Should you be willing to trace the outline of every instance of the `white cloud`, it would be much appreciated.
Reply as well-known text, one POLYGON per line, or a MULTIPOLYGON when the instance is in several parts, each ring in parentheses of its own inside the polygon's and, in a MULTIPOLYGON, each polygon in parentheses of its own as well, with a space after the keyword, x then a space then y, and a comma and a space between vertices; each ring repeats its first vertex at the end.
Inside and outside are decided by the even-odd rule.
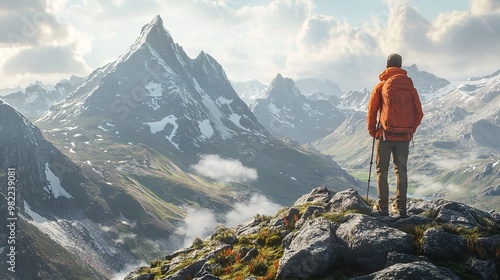
POLYGON ((274 216, 280 208, 284 207, 273 202, 266 197, 259 194, 255 194, 250 197, 249 201, 245 202, 240 202, 235 204, 233 210, 229 212, 225 215, 225 225, 229 227, 235 227, 249 220, 257 214, 274 216))
POLYGON ((471 13, 474 15, 481 15, 496 14, 500 13, 500 2, 496 0, 473 0, 471 4, 471 13))
POLYGON ((498 1, 473 0, 471 6, 471 11, 460 12, 454 11, 440 14, 436 19, 429 21, 422 16, 415 8, 404 3, 396 2, 391 3, 391 12, 386 31, 377 33, 376 37, 381 38, 380 46, 384 53, 401 52, 403 56, 403 64, 409 65, 415 63, 423 70, 429 71, 439 76, 449 79, 463 79, 471 76, 488 74, 498 69, 500 62, 500 57, 494 54, 496 49, 500 47, 500 11, 498 1), (477 7, 490 7, 487 12, 477 7))
POLYGON ((257 170, 243 166, 243 164, 237 160, 229 159, 223 159, 216 155, 204 155, 198 164, 192 166, 196 172, 203 176, 208 177, 217 181, 228 182, 238 182, 243 183, 253 181, 258 179, 257 170))
POLYGON ((27 1, 17 1, 0 4, 0 42, 0 53, 3 57, 0 61, 0 73, 5 79, 4 86, 14 81, 19 85, 21 79, 28 83, 37 80, 46 81, 54 76, 84 75, 92 70, 85 61, 84 55, 91 50, 91 37, 79 31, 72 26, 59 21, 57 14, 62 8, 59 2, 39 0, 31 0, 27 1))
POLYGON ((215 233, 216 228, 218 224, 222 224, 228 227, 233 228, 249 220, 257 214, 274 216, 282 206, 273 202, 263 195, 258 194, 254 194, 246 201, 235 203, 233 209, 220 217, 221 221, 218 223, 214 211, 207 209, 198 209, 188 206, 185 207, 187 214, 176 232, 176 236, 172 236, 169 243, 171 248, 175 250, 184 247, 190 247, 195 238, 204 239, 215 233))
POLYGON ((203 239, 210 235, 214 233, 217 223, 213 211, 206 209, 197 209, 190 207, 186 207, 187 214, 183 222, 176 232, 176 234, 183 236, 183 244, 177 244, 183 247, 189 247, 192 243, 195 238, 199 238, 203 239))

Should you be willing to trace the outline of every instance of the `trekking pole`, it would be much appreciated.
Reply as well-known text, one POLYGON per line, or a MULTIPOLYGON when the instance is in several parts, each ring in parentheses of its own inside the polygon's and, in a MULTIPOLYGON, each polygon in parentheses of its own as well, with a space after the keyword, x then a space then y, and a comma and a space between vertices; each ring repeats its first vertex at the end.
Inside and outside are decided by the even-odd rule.
POLYGON ((375 137, 373 137, 371 153, 370 164, 369 172, 368 183, 366 199, 367 204, 368 203, 368 199, 370 184, 371 175, 372 171, 373 159, 374 151, 375 137))

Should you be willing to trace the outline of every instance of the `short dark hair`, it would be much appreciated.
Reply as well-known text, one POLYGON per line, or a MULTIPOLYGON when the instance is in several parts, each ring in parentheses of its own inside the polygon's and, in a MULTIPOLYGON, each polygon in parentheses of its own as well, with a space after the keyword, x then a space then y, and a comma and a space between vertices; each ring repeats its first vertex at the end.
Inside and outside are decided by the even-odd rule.
POLYGON ((392 67, 397 67, 401 68, 402 66, 402 59, 401 55, 400 55, 396 53, 393 53, 389 55, 387 59, 387 68, 392 67))

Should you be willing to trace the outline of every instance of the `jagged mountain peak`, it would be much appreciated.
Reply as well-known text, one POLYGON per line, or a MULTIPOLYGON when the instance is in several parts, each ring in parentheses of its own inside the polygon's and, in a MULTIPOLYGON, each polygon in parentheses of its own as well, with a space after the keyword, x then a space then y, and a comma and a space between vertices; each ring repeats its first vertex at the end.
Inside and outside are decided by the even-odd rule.
POLYGON ((293 79, 289 78, 285 78, 281 73, 278 73, 274 79, 271 84, 271 87, 287 86, 288 87, 292 86, 294 83, 293 79))
POLYGON ((202 50, 195 59, 189 58, 180 45, 174 42, 168 31, 164 28, 162 18, 158 16, 142 28, 140 35, 126 53, 113 62, 95 71, 89 77, 86 83, 68 98, 64 103, 45 114, 39 121, 53 125, 60 121, 77 123, 79 118, 98 115, 108 118, 117 124, 126 121, 127 125, 137 131, 148 132, 164 139, 178 149, 185 151, 195 151, 205 143, 218 139, 227 139, 238 135, 242 132, 261 135, 266 133, 246 105, 238 96, 232 87, 221 65, 211 56, 202 50))
POLYGON ((300 92, 293 79, 283 77, 279 72, 276 77, 271 83, 269 87, 252 105, 252 111, 260 122, 269 130, 277 136, 291 138, 303 144, 316 140, 326 135, 333 130, 330 125, 334 126, 344 119, 343 115, 333 104, 328 101, 325 102, 310 100, 300 92))
MULTIPOLYGON (((159 15, 156 15, 152 21, 142 27, 141 31, 139 36, 129 49, 114 62, 104 67, 104 71, 97 70, 97 72, 92 74, 91 75, 106 71, 107 68, 112 67, 116 67, 117 64, 127 60, 135 53, 143 48, 149 49, 154 54, 160 56, 165 53, 167 53, 172 57, 176 57, 176 53, 179 49, 183 53, 182 49, 179 45, 175 43, 171 35, 163 25, 163 21, 159 15)), ((165 59, 165 56, 161 57, 165 59)))
POLYGON ((411 66, 405 67, 408 69, 414 71, 419 71, 419 70, 416 64, 415 63, 413 64, 409 65, 411 66))
POLYGON ((155 43, 162 40, 166 39, 169 41, 173 42, 172 38, 169 32, 164 28, 163 21, 159 15, 156 15, 150 23, 145 25, 141 30, 141 36, 138 38, 151 43, 155 43))
POLYGON ((40 91, 45 90, 38 84, 30 84, 26 89, 26 93, 34 92, 36 91, 40 91))
POLYGON ((281 98, 300 97, 305 97, 300 91, 293 80, 294 79, 283 77, 282 73, 278 73, 271 83, 267 91, 263 92, 263 98, 269 98, 267 97, 277 98, 281 98))
MULTIPOLYGON (((0 100, 0 111, 2 123, 1 124, 1 128, 4 129, 10 124, 17 127, 20 135, 25 133, 25 131, 23 131, 25 127, 33 128, 33 126, 29 120, 23 115, 12 107, 11 105, 7 104, 0 100)), ((7 136, 9 135, 5 135, 5 137, 7 136)), ((9 136, 12 137, 12 135, 9 136)))
POLYGON ((416 64, 412 64, 412 65, 408 67, 404 66, 402 67, 408 72, 408 76, 412 78, 415 88, 418 90, 419 94, 425 98, 425 95, 431 94, 449 85, 450 83, 449 81, 443 78, 438 77, 431 73, 424 71, 419 70, 416 64))

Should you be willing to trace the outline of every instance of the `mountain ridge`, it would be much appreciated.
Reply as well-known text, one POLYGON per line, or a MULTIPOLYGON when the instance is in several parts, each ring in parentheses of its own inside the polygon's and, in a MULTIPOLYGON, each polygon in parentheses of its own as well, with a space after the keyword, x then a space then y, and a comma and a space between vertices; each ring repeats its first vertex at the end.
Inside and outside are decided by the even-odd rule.
POLYGON ((320 138, 333 131, 335 126, 341 123, 345 117, 329 100, 312 100, 304 96, 291 78, 284 78, 279 72, 266 91, 263 92, 261 96, 257 98, 251 106, 252 111, 256 117, 266 128, 277 136, 290 138, 304 144, 320 138))

